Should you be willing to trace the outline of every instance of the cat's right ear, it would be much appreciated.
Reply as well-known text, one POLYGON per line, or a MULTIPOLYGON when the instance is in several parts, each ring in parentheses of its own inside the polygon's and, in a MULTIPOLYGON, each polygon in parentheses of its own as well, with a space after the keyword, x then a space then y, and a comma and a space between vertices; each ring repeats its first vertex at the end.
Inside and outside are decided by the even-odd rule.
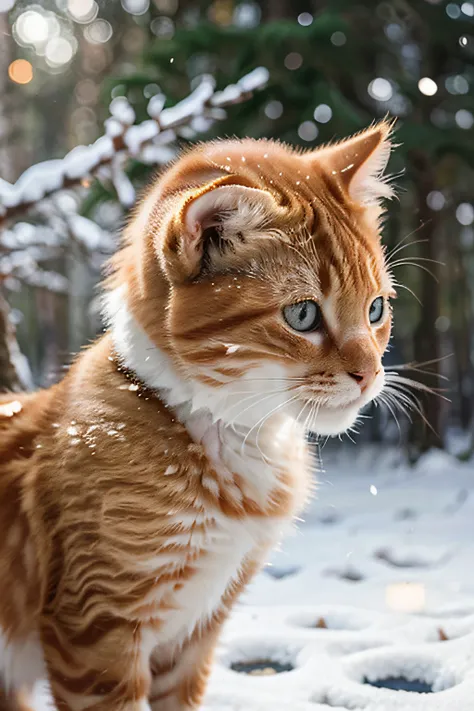
POLYGON ((240 184, 230 183, 228 179, 218 180, 194 191, 186 197, 179 211, 170 224, 163 248, 163 255, 173 278, 179 280, 192 278, 199 274, 205 257, 208 264, 221 257, 227 250, 234 250, 241 244, 258 237, 268 222, 269 215, 275 208, 274 199, 269 192, 240 184))

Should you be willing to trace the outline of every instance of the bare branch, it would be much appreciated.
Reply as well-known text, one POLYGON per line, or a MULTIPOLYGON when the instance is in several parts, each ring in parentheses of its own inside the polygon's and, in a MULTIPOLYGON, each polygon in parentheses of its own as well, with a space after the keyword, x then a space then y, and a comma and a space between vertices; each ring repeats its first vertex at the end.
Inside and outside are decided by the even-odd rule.
POLYGON ((268 71, 261 66, 221 92, 215 92, 215 80, 210 76, 203 77, 201 82, 191 94, 173 107, 163 109, 164 97, 154 97, 149 104, 148 111, 151 118, 137 125, 132 125, 135 118, 133 110, 125 98, 116 98, 111 105, 111 117, 106 122, 106 132, 92 145, 75 147, 63 159, 46 161, 32 166, 23 173, 14 185, 0 178, 0 225, 35 206, 45 198, 59 191, 87 183, 89 179, 107 168, 121 200, 128 207, 132 199, 132 187, 123 170, 124 163, 130 156, 148 163, 161 165, 168 162, 175 152, 172 148, 178 135, 189 135, 206 129, 216 120, 225 119, 225 107, 248 100, 255 90, 263 87, 268 79, 268 71))

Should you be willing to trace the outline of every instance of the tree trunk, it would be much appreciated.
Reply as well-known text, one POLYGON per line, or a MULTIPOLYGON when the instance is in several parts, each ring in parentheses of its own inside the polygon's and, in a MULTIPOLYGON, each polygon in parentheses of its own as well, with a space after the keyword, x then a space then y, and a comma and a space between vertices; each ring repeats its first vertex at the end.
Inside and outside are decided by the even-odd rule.
POLYGON ((11 92, 12 84, 8 74, 8 68, 13 57, 12 44, 11 27, 9 23, 7 14, 0 12, 0 126, 0 177, 10 182, 15 180, 14 151, 14 147, 10 139, 11 129, 11 92))
MULTIPOLYGON (((9 108, 10 93, 11 83, 8 76, 8 67, 13 57, 12 46, 11 28, 8 21, 8 14, 0 12, 0 158, 0 177, 10 181, 15 180, 14 149, 9 138, 11 119, 9 108)), ((25 359, 21 353, 16 340, 15 329, 9 317, 9 306, 0 290, 0 392, 13 391, 19 391, 30 385, 28 381, 28 367, 25 359)))
POLYGON ((31 376, 26 358, 22 354, 20 350, 16 339, 14 326, 9 317, 9 308, 7 303, 0 291, 0 392, 18 392, 20 391, 32 387, 31 376))
POLYGON ((458 236, 455 237, 453 247, 452 262, 454 267, 451 282, 454 293, 451 302, 453 306, 451 320, 453 324, 454 346, 454 355, 456 364, 459 406, 459 416, 461 427, 466 431, 470 428, 472 413, 472 382, 471 345, 472 339, 470 311, 472 298, 468 272, 466 266, 466 255, 462 252, 458 236))
MULTIPOLYGON (((419 246, 419 256, 423 260, 419 271, 420 285, 420 298, 422 305, 419 323, 414 332, 414 356, 417 363, 431 362, 440 358, 440 347, 439 334, 436 327, 436 321, 439 315, 439 275, 437 233, 437 214, 429 209, 427 202, 427 195, 436 189, 433 167, 427 154, 421 150, 413 151, 409 157, 414 176, 414 187, 416 194, 418 224, 423 226, 419 237, 424 240, 419 246)), ((424 395, 419 398, 423 406, 424 420, 415 413, 410 434, 411 454, 415 456, 433 447, 442 448, 444 438, 441 399, 434 395, 424 395)), ((418 374, 417 380, 432 387, 435 378, 418 374)), ((433 373, 439 374, 439 362, 434 362, 430 367, 433 373)))

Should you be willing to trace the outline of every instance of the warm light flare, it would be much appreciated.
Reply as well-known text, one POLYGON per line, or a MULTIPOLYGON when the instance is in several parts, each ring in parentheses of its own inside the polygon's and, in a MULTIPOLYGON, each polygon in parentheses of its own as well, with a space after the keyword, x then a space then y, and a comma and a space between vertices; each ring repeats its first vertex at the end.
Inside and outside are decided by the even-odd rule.
POLYGON ((18 84, 28 84, 33 78, 33 68, 30 62, 24 59, 17 59, 12 62, 9 66, 8 71, 9 76, 12 81, 18 84))
POLYGON ((405 583, 394 583, 387 586, 385 595, 386 605, 390 610, 398 612, 414 613, 422 611, 425 607, 426 601, 426 594, 425 587, 422 583, 407 582, 405 583))

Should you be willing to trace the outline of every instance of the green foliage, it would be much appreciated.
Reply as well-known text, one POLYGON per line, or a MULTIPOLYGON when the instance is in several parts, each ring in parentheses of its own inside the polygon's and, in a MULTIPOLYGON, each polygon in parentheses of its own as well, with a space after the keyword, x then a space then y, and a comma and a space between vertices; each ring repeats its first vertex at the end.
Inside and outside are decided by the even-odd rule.
POLYGON ((303 27, 294 20, 282 19, 250 28, 217 25, 205 20, 191 28, 179 27, 171 40, 152 39, 144 51, 143 66, 135 75, 117 80, 133 98, 138 117, 146 116, 146 100, 142 93, 132 91, 153 83, 159 84, 171 105, 188 93, 191 79, 204 72, 214 73, 219 87, 224 87, 258 65, 268 66, 271 75, 268 87, 247 103, 230 108, 227 120, 215 128, 219 134, 279 137, 283 140, 309 145, 298 136, 298 127, 304 120, 312 120, 315 107, 323 102, 331 107, 334 117, 326 124, 318 124, 318 143, 355 131, 370 123, 374 116, 384 116, 387 105, 399 118, 399 136, 406 152, 421 147, 435 158, 453 151, 474 164, 474 143, 467 138, 473 133, 456 126, 454 116, 458 108, 474 108, 474 97, 447 93, 444 81, 451 75, 459 74, 467 78, 474 78, 472 39, 472 22, 466 15, 454 20, 446 16, 444 1, 436 4, 422 0, 416 3, 339 0, 317 15, 309 26, 303 27), (367 92, 368 85, 377 76, 389 79, 396 102, 375 102, 367 92), (427 75, 436 81, 439 89, 434 96, 426 96, 418 89, 418 80, 427 75), (268 118, 263 110, 269 101, 280 101, 283 107, 282 115, 275 119, 268 118), (290 53, 301 55, 301 67, 291 70, 284 65, 290 53), (466 48, 459 42, 463 35, 468 38, 466 48))

